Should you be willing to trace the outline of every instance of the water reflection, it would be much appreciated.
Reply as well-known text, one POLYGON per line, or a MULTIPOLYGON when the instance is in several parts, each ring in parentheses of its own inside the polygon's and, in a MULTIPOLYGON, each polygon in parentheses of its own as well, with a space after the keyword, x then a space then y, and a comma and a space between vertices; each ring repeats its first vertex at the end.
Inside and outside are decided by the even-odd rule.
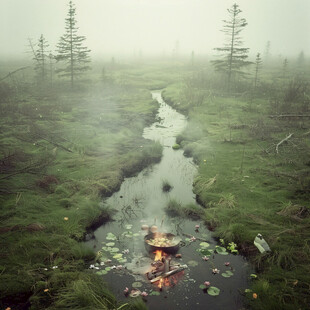
POLYGON ((170 199, 175 199, 183 205, 190 203, 196 203, 192 188, 193 179, 196 173, 196 167, 191 158, 183 157, 183 150, 173 150, 171 146, 175 143, 175 136, 185 128, 187 123, 186 118, 166 104, 162 99, 160 92, 153 92, 151 96, 159 102, 158 121, 144 130, 143 138, 158 141, 164 146, 163 155, 161 162, 145 169, 135 177, 125 179, 119 191, 104 202, 119 211, 115 217, 115 221, 102 226, 95 231, 95 239, 88 241, 89 246, 95 246, 100 250, 102 246, 106 249, 101 251, 104 259, 111 258, 118 257, 118 262, 122 262, 124 269, 111 272, 107 266, 103 276, 119 299, 126 299, 123 293, 124 287, 131 287, 134 281, 138 281, 143 289, 149 293, 147 304, 150 309, 205 309, 207 304, 209 309, 239 309, 242 305, 239 290, 245 289, 247 285, 248 273, 247 263, 242 257, 226 253, 219 255, 214 250, 217 245, 211 234, 203 224, 188 219, 172 218, 165 214, 164 209, 170 199), (145 274, 149 267, 152 260, 144 245, 144 236, 146 232, 140 228, 142 224, 156 225, 160 231, 173 233, 181 237, 186 243, 179 251, 181 255, 180 263, 189 265, 175 287, 166 289, 158 295, 155 287, 146 279, 145 274), (216 297, 209 296, 199 286, 206 281, 210 281, 213 286, 220 288, 220 295, 216 297), (111 255, 112 248, 107 247, 108 240, 106 239, 109 232, 115 236, 114 247, 120 251, 128 250, 128 255, 111 255), (225 264, 228 260, 233 271, 233 276, 229 277, 222 276, 222 272, 228 268, 225 264), (201 249, 201 242, 207 242, 208 250, 204 252, 209 254, 208 259, 204 261, 201 249), (167 181, 173 186, 170 192, 163 192, 162 187, 163 180, 167 181), (219 274, 211 273, 214 268, 221 270, 219 274), (196 241, 191 241, 190 236, 194 236, 196 241), (195 225, 200 225, 198 231, 195 225))

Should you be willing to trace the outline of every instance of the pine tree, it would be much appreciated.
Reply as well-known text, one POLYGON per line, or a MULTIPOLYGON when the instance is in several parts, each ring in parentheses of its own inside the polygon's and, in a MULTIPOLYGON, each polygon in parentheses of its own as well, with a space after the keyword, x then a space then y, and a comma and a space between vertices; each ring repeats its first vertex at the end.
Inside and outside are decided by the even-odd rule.
POLYGON ((255 71, 254 84, 254 88, 256 89, 258 78, 259 72, 262 67, 262 60, 260 56, 260 53, 257 53, 255 63, 255 71))
POLYGON ((35 69, 38 81, 43 83, 46 81, 47 73, 47 61, 46 61, 48 56, 47 53, 47 49, 49 45, 45 38, 44 37, 42 33, 39 39, 37 46, 38 46, 37 50, 34 51, 34 59, 36 62, 35 69))
POLYGON ((90 51, 87 47, 83 46, 84 41, 86 40, 86 36, 79 36, 77 33, 78 27, 76 26, 77 22, 76 17, 76 10, 75 6, 71 0, 69 3, 69 8, 67 16, 65 20, 65 34, 61 37, 59 42, 57 46, 58 50, 57 49, 58 54, 56 57, 57 62, 62 61, 67 65, 63 68, 57 70, 60 76, 70 77, 71 81, 71 87, 73 87, 77 76, 78 76, 91 68, 87 65, 90 61, 89 53, 90 51))
POLYGON ((53 85, 54 68, 55 60, 55 56, 51 53, 50 52, 48 56, 49 58, 49 63, 50 79, 50 84, 53 85))
POLYGON ((215 48, 215 50, 221 53, 222 59, 215 60, 211 61, 215 68, 215 70, 223 73, 227 76, 227 80, 228 88, 230 87, 231 79, 237 75, 244 75, 241 69, 245 66, 250 64, 252 62, 246 61, 248 55, 249 48, 242 48, 243 42, 240 36, 240 33, 244 28, 247 24, 246 20, 244 18, 240 18, 238 15, 242 12, 237 4, 234 4, 231 8, 227 10, 229 14, 229 20, 223 20, 224 24, 222 32, 224 32, 226 36, 227 40, 223 47, 215 48))

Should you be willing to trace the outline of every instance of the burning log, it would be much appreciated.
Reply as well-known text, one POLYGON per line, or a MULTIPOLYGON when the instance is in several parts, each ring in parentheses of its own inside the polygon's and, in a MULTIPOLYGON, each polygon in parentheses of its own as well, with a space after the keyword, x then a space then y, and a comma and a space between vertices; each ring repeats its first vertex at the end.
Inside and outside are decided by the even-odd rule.
POLYGON ((176 269, 171 270, 167 272, 163 273, 159 276, 155 277, 155 278, 150 280, 151 283, 154 283, 161 280, 162 279, 168 277, 172 275, 180 272, 186 269, 186 267, 188 266, 184 265, 176 269))
POLYGON ((164 259, 162 259, 164 264, 164 268, 163 272, 165 273, 169 272, 170 268, 170 260, 168 259, 162 258, 164 259))
MULTIPOLYGON (((151 272, 149 272, 146 274, 148 279, 150 280, 155 278, 159 276, 164 273, 167 273, 170 269, 170 259, 166 259, 163 255, 160 259, 155 261, 151 264, 154 268, 151 272)), ((158 256, 157 257, 158 259, 158 256)))

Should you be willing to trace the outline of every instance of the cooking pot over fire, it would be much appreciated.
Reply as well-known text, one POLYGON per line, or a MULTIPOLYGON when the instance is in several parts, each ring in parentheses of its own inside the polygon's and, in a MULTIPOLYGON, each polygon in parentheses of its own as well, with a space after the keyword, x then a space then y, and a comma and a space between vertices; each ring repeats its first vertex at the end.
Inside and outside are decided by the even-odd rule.
POLYGON ((181 239, 181 238, 171 233, 167 233, 153 232, 155 233, 150 233, 145 236, 144 238, 145 246, 148 252, 154 252, 157 250, 161 250, 165 252, 166 253, 171 253, 169 254, 176 253, 182 245, 184 247, 184 243, 181 239))

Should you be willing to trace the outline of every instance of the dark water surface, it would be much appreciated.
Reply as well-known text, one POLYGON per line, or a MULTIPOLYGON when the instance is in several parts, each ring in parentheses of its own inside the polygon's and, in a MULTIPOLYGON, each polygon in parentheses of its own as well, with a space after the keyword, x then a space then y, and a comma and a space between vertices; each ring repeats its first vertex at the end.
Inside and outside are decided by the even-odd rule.
POLYGON ((160 106, 157 116, 158 121, 144 130, 143 138, 159 141, 164 147, 163 156, 160 163, 145 169, 134 177, 125 179, 119 191, 104 202, 118 210, 114 221, 101 226, 94 232, 95 238, 87 242, 87 246, 94 247, 101 253, 102 266, 98 266, 96 272, 104 273, 102 276, 112 291, 120 301, 127 302, 129 297, 125 296, 123 291, 127 287, 131 290, 133 284, 149 294, 145 299, 147 306, 151 309, 242 309, 242 297, 239 291, 243 291, 247 287, 250 270, 246 260, 241 256, 229 254, 225 255, 214 253, 208 256, 208 261, 203 260, 203 255, 195 250, 202 248, 200 242, 205 241, 210 244, 206 249, 213 251, 218 244, 212 237, 210 232, 201 222, 188 219, 171 218, 165 214, 163 209, 170 199, 175 199, 183 204, 196 203, 192 188, 192 183, 197 169, 191 158, 184 157, 182 149, 175 151, 171 147, 175 142, 175 138, 185 127, 187 122, 185 117, 164 103, 160 92, 153 92, 152 97, 157 100, 160 106), (174 286, 164 287, 161 292, 156 284, 152 284, 147 280, 145 273, 150 270, 150 265, 155 256, 147 252, 144 245, 144 236, 147 232, 140 230, 143 224, 158 226, 158 230, 162 232, 170 232, 180 236, 185 243, 178 253, 182 254, 182 259, 172 256, 172 262, 188 266, 182 274, 178 274, 177 282, 174 286), (211 285, 220 289, 220 294, 216 296, 211 296, 204 290, 198 287, 206 281, 210 281, 211 285), (162 188, 162 180, 167 180, 174 188, 168 193, 163 193, 162 188), (233 271, 233 276, 224 278, 223 274, 228 270, 233 271), (212 268, 220 269, 219 274, 212 274, 212 268), (189 241, 190 235, 198 238, 193 242, 189 241), (195 231, 195 225, 200 225, 199 231, 195 231), (230 266, 225 266, 225 262, 230 262, 230 266), (121 253, 128 249, 128 253, 121 253), (111 262, 107 263, 108 258, 111 262))

